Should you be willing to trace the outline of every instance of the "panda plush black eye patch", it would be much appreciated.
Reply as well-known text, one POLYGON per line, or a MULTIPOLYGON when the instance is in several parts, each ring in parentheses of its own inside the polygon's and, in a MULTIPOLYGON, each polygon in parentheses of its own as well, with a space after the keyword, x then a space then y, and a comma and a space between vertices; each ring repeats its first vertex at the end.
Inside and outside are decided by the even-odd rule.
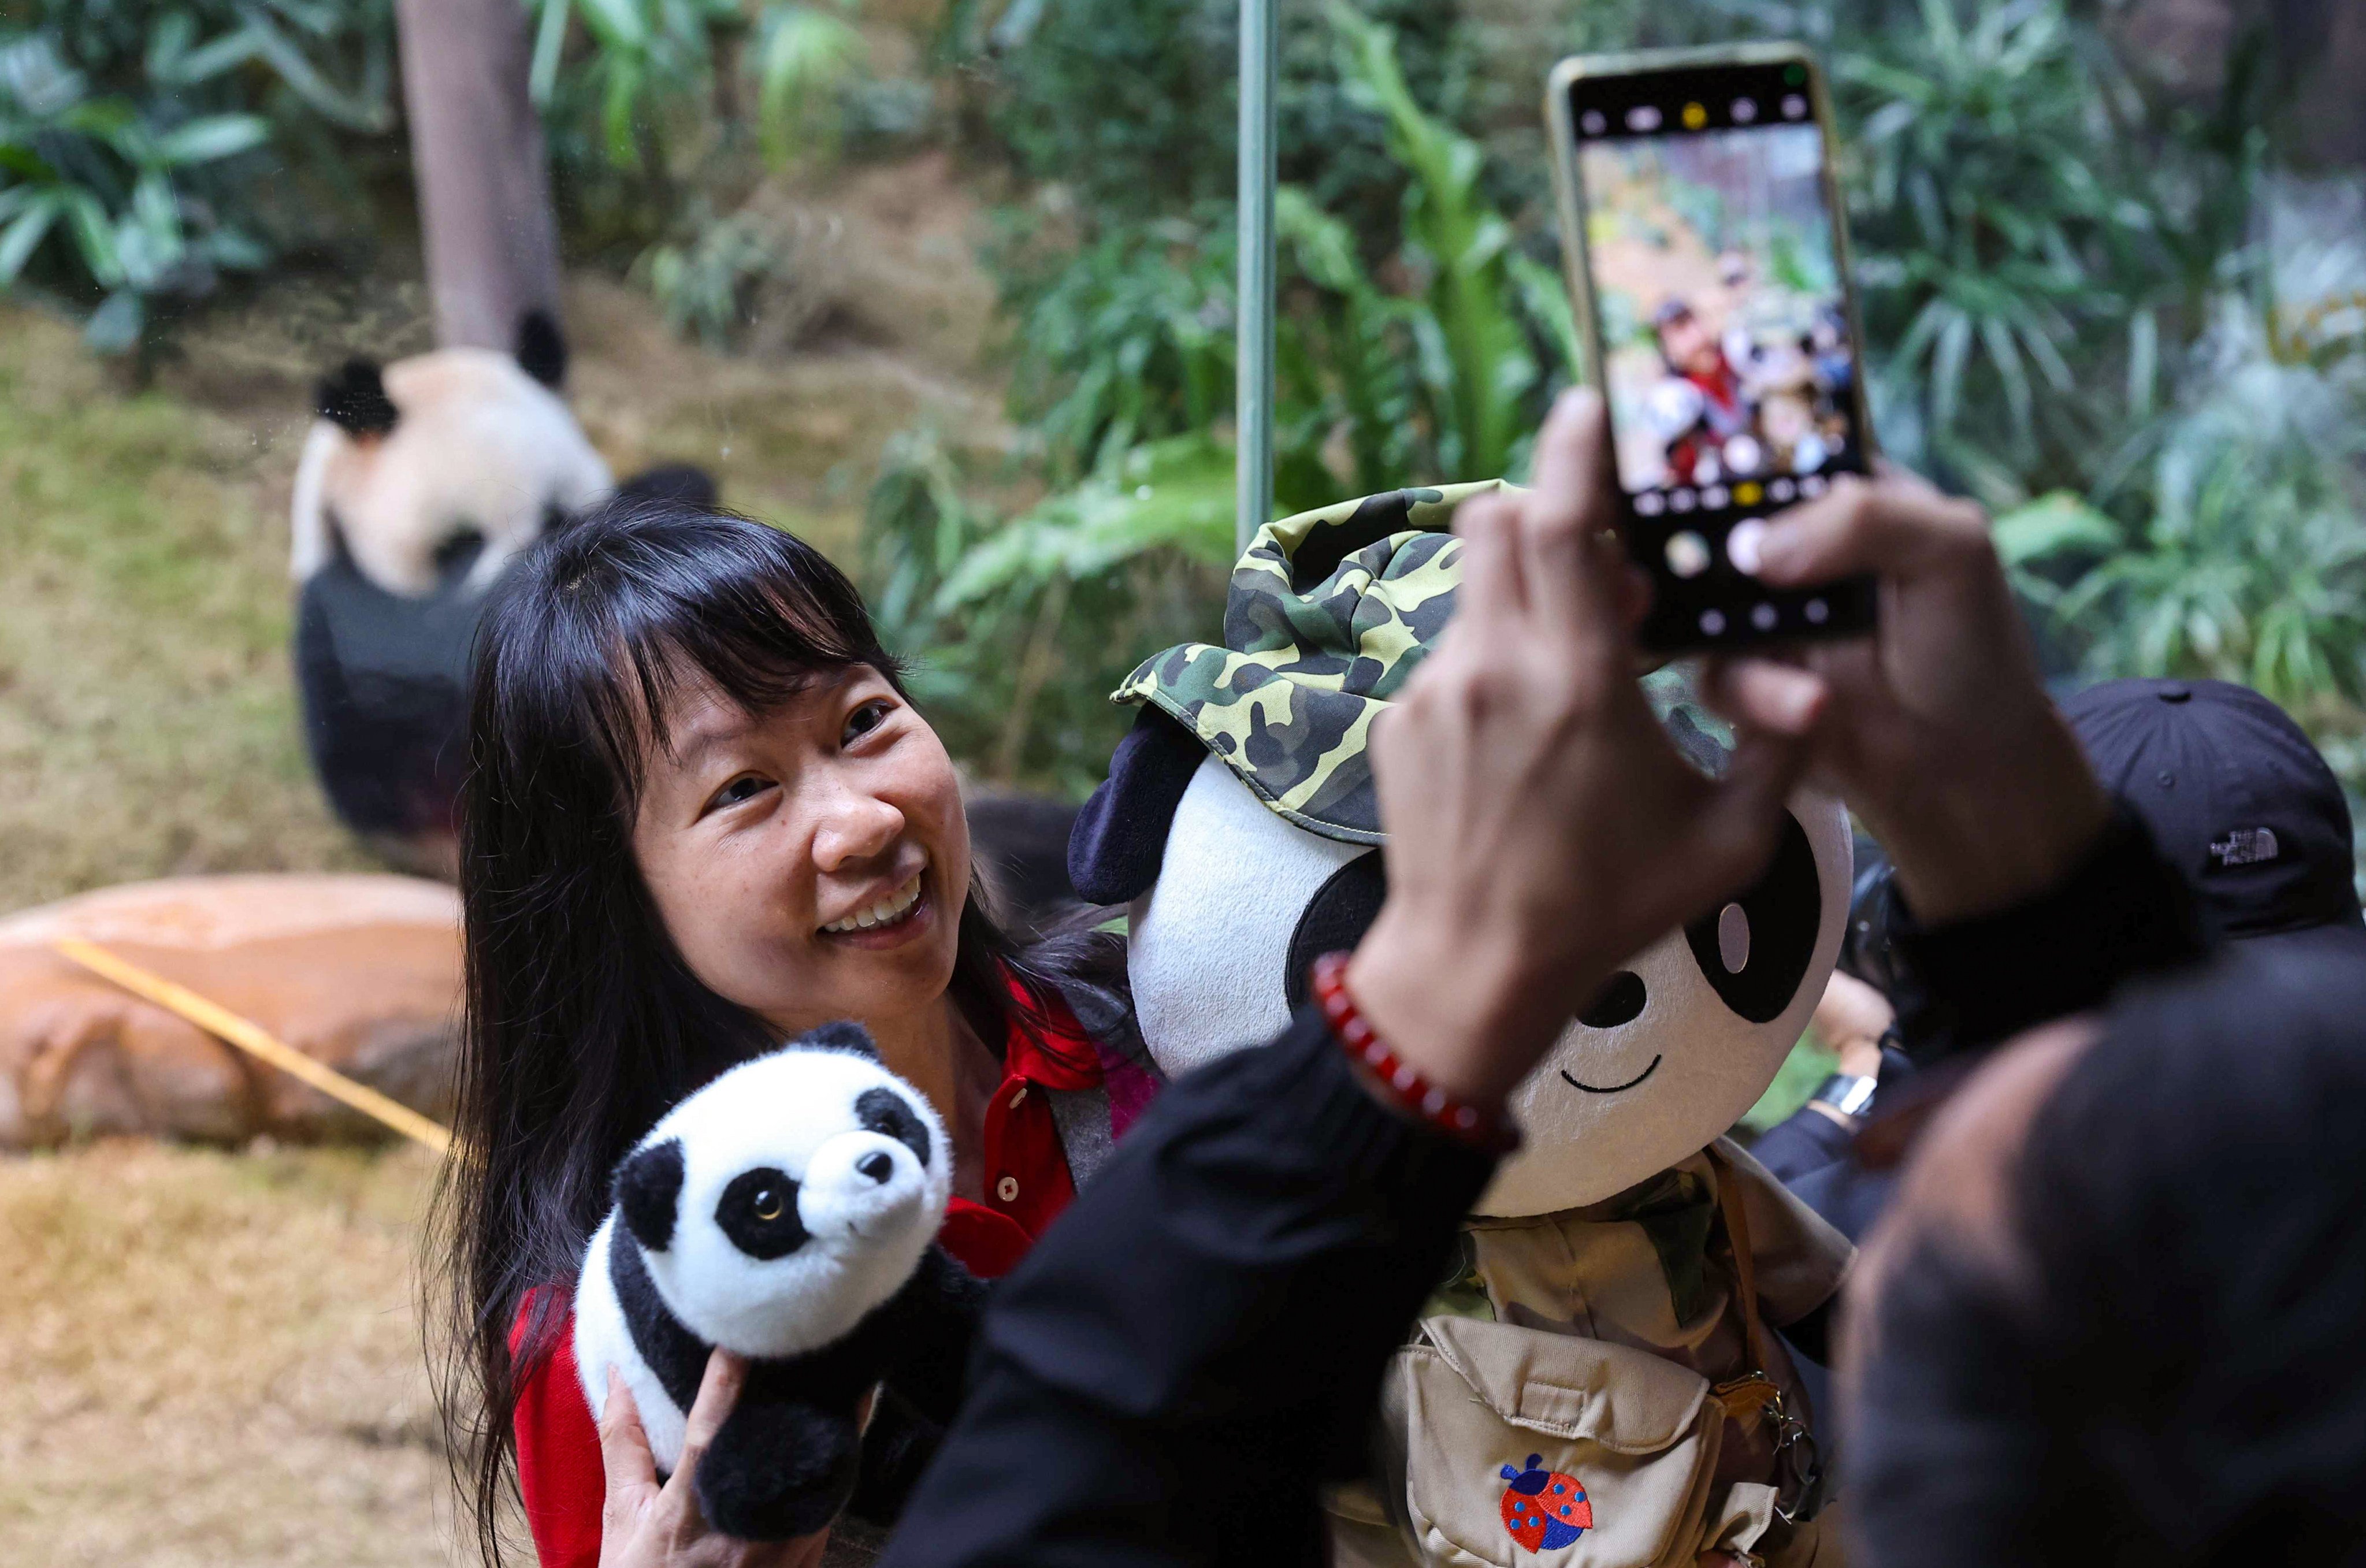
POLYGON ((862 1093, 855 1101, 856 1115, 865 1130, 896 1139, 910 1147, 923 1168, 930 1161, 931 1141, 929 1130, 902 1097, 887 1088, 873 1088, 862 1093))
POLYGON ((740 1251, 760 1260, 774 1259, 795 1251, 809 1238, 798 1210, 798 1183, 784 1172, 772 1168, 757 1168, 738 1174, 726 1188, 716 1206, 715 1223, 740 1251))
POLYGON ((1820 923, 1821 894, 1814 852, 1803 827, 1786 811, 1772 862, 1755 885, 1685 928, 1686 942, 1706 979, 1725 1005, 1749 1022, 1773 1021, 1790 1004, 1810 965, 1820 923))
POLYGON ((1349 862, 1323 884, 1301 912, 1287 952, 1283 982, 1288 1005, 1293 1011, 1304 1003, 1310 993, 1312 964, 1328 953, 1354 949, 1375 919, 1387 893, 1383 854, 1376 850, 1349 862))

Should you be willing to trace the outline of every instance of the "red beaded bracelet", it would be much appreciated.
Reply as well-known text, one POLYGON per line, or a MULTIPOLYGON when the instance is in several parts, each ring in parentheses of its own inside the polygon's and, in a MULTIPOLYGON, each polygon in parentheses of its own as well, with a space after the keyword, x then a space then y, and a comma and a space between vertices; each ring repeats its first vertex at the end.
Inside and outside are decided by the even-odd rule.
POLYGON ((1362 1016, 1345 984, 1349 954, 1337 951, 1317 959, 1312 968, 1313 989, 1335 1041, 1411 1114, 1452 1137, 1498 1155, 1518 1147, 1520 1134, 1507 1120, 1460 1100, 1433 1083, 1394 1052, 1362 1016))

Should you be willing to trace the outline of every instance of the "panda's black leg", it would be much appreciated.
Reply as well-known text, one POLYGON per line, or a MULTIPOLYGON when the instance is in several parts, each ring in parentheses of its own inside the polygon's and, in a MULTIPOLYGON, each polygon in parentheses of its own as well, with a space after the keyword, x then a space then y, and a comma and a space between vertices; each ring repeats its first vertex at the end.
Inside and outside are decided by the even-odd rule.
POLYGON ((851 1410, 828 1410, 800 1399, 768 1399, 753 1377, 698 1466, 693 1482, 706 1523, 725 1535, 750 1540, 778 1540, 806 1535, 825 1528, 836 1517, 856 1485, 860 1439, 851 1410))

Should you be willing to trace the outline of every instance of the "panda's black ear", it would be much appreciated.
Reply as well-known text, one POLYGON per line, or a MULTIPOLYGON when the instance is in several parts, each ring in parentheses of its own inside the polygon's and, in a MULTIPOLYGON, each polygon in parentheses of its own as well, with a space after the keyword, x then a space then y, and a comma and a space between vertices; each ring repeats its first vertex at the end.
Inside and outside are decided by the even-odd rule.
POLYGON ((530 377, 555 391, 563 384, 569 362, 569 351, 555 318, 547 311, 538 308, 529 310, 520 319, 514 357, 530 377))
POLYGON ((1114 751, 1108 779, 1093 794, 1079 814, 1069 840, 1067 861, 1070 880, 1079 896, 1096 906, 1129 902, 1149 888, 1159 875, 1168 828, 1194 773, 1209 753, 1197 736, 1162 710, 1144 704, 1134 725, 1114 751))
POLYGON ((794 1043, 802 1048, 838 1050, 860 1055, 875 1061, 880 1059, 874 1042, 863 1026, 851 1021, 840 1021, 822 1025, 797 1039, 794 1043))
POLYGON ((614 1182, 614 1196, 628 1230, 645 1251, 662 1252, 670 1246, 676 1221, 680 1195, 685 1174, 683 1148, 679 1139, 671 1138, 634 1152, 618 1168, 614 1182))
POLYGON ((347 360, 339 369, 321 379, 315 391, 315 412, 355 436, 382 435, 395 428, 400 415, 386 391, 379 366, 372 361, 357 357, 347 360))

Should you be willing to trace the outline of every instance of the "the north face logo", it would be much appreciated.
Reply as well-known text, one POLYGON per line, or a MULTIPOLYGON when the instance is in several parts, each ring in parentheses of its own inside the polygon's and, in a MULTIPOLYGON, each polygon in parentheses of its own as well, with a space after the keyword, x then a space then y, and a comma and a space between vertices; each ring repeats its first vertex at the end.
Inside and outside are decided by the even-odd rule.
POLYGON ((1505 1529, 1520 1545, 1532 1552, 1572 1545, 1594 1523, 1590 1503, 1584 1489, 1572 1475, 1541 1469, 1541 1454, 1530 1454, 1523 1470, 1505 1463, 1499 1468, 1502 1478, 1510 1483, 1502 1500, 1501 1510, 1505 1529))
POLYGON ((2212 842, 2209 847, 2211 854, 2220 867, 2227 868, 2272 861, 2278 857, 2281 846, 2271 829, 2262 828, 2231 829, 2225 838, 2212 842))

